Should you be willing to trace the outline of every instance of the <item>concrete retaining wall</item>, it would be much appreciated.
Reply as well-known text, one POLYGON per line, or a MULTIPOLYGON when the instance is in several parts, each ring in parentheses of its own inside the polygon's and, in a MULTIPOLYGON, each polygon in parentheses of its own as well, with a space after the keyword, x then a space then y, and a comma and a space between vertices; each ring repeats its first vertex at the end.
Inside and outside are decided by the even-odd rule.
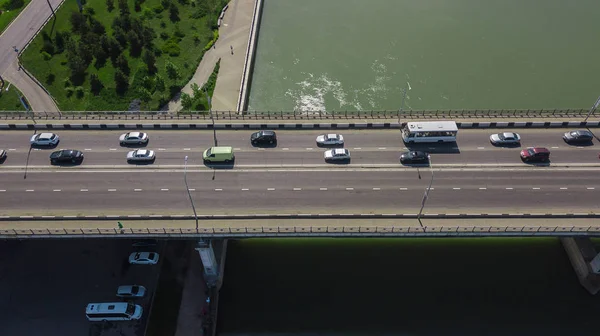
POLYGON ((255 0, 255 3, 252 22, 246 54, 239 95, 236 110, 239 112, 246 110, 248 102, 248 98, 250 90, 250 86, 254 64, 256 47, 257 46, 258 32, 260 27, 260 23, 262 15, 262 8, 264 0, 255 0))

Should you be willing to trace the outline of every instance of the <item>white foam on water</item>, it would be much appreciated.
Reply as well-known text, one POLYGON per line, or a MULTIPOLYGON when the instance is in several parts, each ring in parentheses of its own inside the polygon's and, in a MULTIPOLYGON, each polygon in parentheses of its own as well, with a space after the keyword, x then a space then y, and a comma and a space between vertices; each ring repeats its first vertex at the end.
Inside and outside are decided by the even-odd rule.
POLYGON ((325 96, 330 93, 338 103, 340 108, 347 105, 346 95, 341 82, 330 78, 326 73, 317 77, 311 73, 303 73, 306 77, 304 80, 296 83, 297 87, 298 88, 290 89, 286 92, 286 96, 292 97, 295 101, 295 110, 305 112, 326 111, 325 100, 325 96))

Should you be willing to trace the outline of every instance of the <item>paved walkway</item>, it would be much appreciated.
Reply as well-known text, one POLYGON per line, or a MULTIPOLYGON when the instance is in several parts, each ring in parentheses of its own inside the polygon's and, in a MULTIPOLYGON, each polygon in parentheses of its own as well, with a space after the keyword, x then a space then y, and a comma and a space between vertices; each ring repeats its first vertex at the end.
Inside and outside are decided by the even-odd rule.
MULTIPOLYGON (((188 94, 192 94, 191 84, 195 83, 201 87, 206 83, 219 59, 221 59, 220 68, 212 100, 213 110, 228 111, 234 111, 236 108, 240 87, 253 12, 255 0, 233 0, 229 3, 229 7, 225 14, 219 32, 219 38, 214 48, 206 52, 195 73, 191 80, 181 91, 188 94)), ((181 110, 181 104, 179 96, 169 102, 167 110, 172 112, 181 110)))
POLYGON ((33 111, 57 112, 58 108, 54 102, 44 90, 31 78, 23 71, 18 70, 17 55, 16 50, 21 51, 26 45, 38 32, 52 13, 49 4, 55 9, 65 0, 37 0, 31 2, 5 30, 0 37, 0 73, 4 79, 9 81, 22 92, 30 104, 33 111))

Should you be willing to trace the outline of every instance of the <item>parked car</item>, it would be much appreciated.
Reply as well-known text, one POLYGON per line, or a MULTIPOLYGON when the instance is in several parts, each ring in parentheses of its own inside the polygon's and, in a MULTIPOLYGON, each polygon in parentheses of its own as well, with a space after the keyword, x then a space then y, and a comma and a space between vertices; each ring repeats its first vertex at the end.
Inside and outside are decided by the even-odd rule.
POLYGON ((155 160, 155 152, 151 150, 141 149, 140 149, 128 152, 126 157, 128 162, 150 162, 155 160))
POLYGON ((119 297, 124 298, 140 298, 144 297, 146 293, 146 289, 144 286, 138 285, 122 285, 117 288, 117 293, 115 294, 119 297))
POLYGON ((129 259, 129 264, 148 265, 153 265, 158 263, 159 258, 159 254, 155 252, 135 252, 130 254, 129 259))
POLYGON ((429 161, 429 154, 425 152, 421 151, 407 151, 409 152, 405 152, 400 155, 400 162, 404 164, 411 164, 428 163, 429 161))
POLYGON ((122 134, 119 138, 120 144, 123 145, 129 145, 136 144, 140 145, 143 144, 147 144, 149 140, 149 137, 147 133, 139 132, 128 132, 130 133, 122 134))
POLYGON ((494 134, 490 135, 490 142, 494 145, 516 145, 520 144, 521 139, 519 134, 511 132, 506 132, 502 133, 494 134))
POLYGON ((544 162, 549 161, 550 156, 550 152, 547 148, 541 147, 529 147, 531 148, 523 149, 520 153, 521 159, 525 162, 544 162))
POLYGON ((338 148, 334 149, 328 150, 324 153, 324 157, 325 161, 341 161, 350 160, 350 154, 349 150, 342 148, 338 148))
POLYGON ((276 133, 274 131, 266 130, 261 130, 263 131, 256 132, 251 134, 251 138, 250 138, 252 146, 253 145, 267 145, 267 144, 271 145, 276 143, 277 141, 276 133))
POLYGON ((592 141, 594 137, 593 133, 587 130, 574 130, 576 131, 571 131, 564 133, 563 138, 564 141, 568 143, 587 143, 592 142, 592 141))
POLYGON ((50 158, 51 164, 66 163, 76 163, 80 164, 83 160, 84 156, 82 152, 78 150, 68 149, 56 151, 50 154, 50 158))
POLYGON ((6 160, 7 156, 7 151, 5 150, 0 150, 0 162, 4 162, 2 161, 6 160))
POLYGON ((317 137, 316 140, 317 145, 323 146, 338 145, 343 145, 344 143, 344 138, 342 135, 338 134, 322 134, 317 137))
POLYGON ((56 146, 59 142, 59 136, 53 133, 39 133, 31 136, 30 140, 30 144, 36 146, 56 146))

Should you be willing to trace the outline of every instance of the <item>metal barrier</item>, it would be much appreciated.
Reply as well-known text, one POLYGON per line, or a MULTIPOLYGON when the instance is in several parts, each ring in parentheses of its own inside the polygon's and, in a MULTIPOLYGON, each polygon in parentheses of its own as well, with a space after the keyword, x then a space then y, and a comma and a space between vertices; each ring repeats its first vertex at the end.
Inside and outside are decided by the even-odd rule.
MULTIPOLYGON (((590 111, 583 109, 560 109, 520 110, 422 110, 394 111, 320 111, 312 112, 286 111, 250 111, 241 113, 234 111, 213 111, 212 115, 215 120, 316 120, 389 119, 407 120, 412 119, 459 119, 463 118, 476 119, 517 118, 585 118, 590 111)), ((189 113, 182 113, 174 114, 163 112, 144 111, 140 112, 112 111, 66 111, 57 113, 36 112, 35 118, 39 120, 180 120, 211 120, 211 114, 206 111, 196 111, 189 113)), ((12 120, 31 119, 31 114, 20 112, 0 112, 0 120, 12 120)), ((590 117, 600 117, 600 112, 594 110, 590 117)))
POLYGON ((175 237, 194 236, 243 238, 244 237, 261 237, 336 236, 355 236, 370 237, 393 236, 434 236, 446 237, 477 236, 600 236, 600 226, 438 226, 430 227, 392 226, 281 226, 279 227, 202 227, 197 229, 193 228, 108 228, 36 229, 8 229, 0 230, 0 236, 4 238, 17 238, 78 237, 82 236, 93 237, 117 236, 121 237, 136 236, 158 236, 175 237))

